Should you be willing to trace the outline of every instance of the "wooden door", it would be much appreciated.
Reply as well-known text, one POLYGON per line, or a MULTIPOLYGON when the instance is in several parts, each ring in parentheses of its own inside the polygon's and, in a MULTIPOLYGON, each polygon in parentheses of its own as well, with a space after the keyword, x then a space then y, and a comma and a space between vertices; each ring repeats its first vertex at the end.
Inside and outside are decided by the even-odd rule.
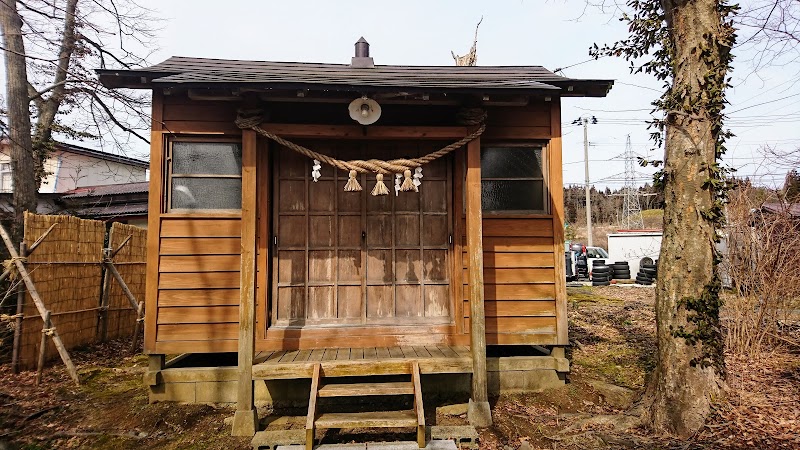
MULTIPOLYGON (((450 160, 445 158, 424 166, 421 192, 394 192, 394 179, 387 176, 386 183, 391 192, 388 196, 371 196, 370 192, 375 182, 374 175, 359 177, 363 192, 343 192, 348 173, 324 165, 318 182, 311 181, 311 160, 287 149, 281 149, 276 153, 275 174, 275 236, 272 326, 423 325, 452 322, 453 300, 450 296, 452 224, 452 193, 450 160)), ((377 157, 384 159, 421 154, 439 147, 432 144, 407 143, 321 142, 314 141, 307 144, 319 151, 345 159, 377 157)))

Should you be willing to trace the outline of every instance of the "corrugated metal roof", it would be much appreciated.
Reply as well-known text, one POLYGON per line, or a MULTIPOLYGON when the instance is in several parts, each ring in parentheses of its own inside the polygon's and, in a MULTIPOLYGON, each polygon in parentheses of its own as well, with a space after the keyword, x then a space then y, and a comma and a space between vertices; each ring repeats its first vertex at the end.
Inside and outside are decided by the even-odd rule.
POLYGON ((93 157, 100 159, 116 162, 123 164, 132 165, 142 168, 149 168, 149 162, 126 156, 87 148, 68 143, 58 142, 55 149, 93 157))
POLYGON ((102 206, 89 207, 71 210, 71 212, 80 217, 108 218, 113 217, 139 215, 147 215, 148 211, 147 203, 146 203, 102 206))
POLYGON ((163 87, 174 86, 216 86, 244 84, 276 88, 310 88, 352 90, 368 88, 387 89, 434 90, 464 92, 469 91, 547 92, 563 90, 561 95, 605 95, 613 84, 612 80, 579 80, 559 76, 541 66, 404 66, 378 65, 373 68, 355 68, 349 65, 337 64, 229 60, 202 58, 173 57, 151 67, 135 70, 98 70, 102 82, 109 87, 121 87, 144 88, 156 85, 163 87))
POLYGON ((90 186, 78 188, 70 191, 65 192, 62 198, 67 199, 73 199, 93 197, 99 197, 113 195, 120 195, 142 193, 147 193, 149 190, 149 182, 137 182, 135 183, 114 184, 108 185, 90 186))

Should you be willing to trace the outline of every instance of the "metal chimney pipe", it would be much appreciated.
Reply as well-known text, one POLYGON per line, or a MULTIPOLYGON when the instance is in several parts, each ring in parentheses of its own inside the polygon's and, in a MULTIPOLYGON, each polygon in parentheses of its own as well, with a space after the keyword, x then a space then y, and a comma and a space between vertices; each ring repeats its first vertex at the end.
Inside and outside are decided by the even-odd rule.
POLYGON ((355 43, 355 58, 365 57, 369 57, 369 44, 363 36, 355 43))
POLYGON ((369 43, 362 36, 355 44, 355 56, 351 60, 351 67, 356 68, 374 68, 374 63, 373 59, 369 55, 369 43))

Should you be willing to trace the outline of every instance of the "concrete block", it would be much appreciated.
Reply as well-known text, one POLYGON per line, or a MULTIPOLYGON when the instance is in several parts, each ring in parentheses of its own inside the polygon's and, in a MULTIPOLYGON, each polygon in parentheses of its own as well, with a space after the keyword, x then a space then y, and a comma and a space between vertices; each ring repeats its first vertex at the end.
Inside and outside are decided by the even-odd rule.
MULTIPOLYGON (((315 446, 314 449, 317 450, 367 450, 366 444, 322 444, 324 445, 315 446)), ((275 449, 277 450, 305 450, 306 447, 303 445, 292 445, 290 446, 280 446, 275 449)))
POLYGON ((560 378, 555 370, 509 370, 511 371, 493 372, 488 372, 487 376, 490 394, 496 395, 502 392, 503 393, 540 392, 546 389, 564 385, 564 381, 560 378))
POLYGON ((196 389, 196 403, 236 403, 237 387, 238 381, 232 381, 210 382, 205 381, 195 383, 196 389))
POLYGON ((261 431, 255 434, 251 442, 254 450, 275 450, 280 447, 299 445, 302 446, 305 441, 305 429, 298 429, 296 430, 287 430, 261 431))
MULTIPOLYGON (((382 442, 378 443, 367 443, 366 450, 419 450, 418 444, 414 442, 382 442)), ((429 441, 424 450, 458 450, 458 449, 453 441, 443 440, 439 440, 435 441, 429 441)))
POLYGON ((426 447, 426 450, 458 450, 454 442, 449 440, 438 440, 436 441, 429 441, 426 447))
POLYGON ((440 415, 457 416, 467 414, 468 410, 468 403, 461 403, 459 404, 448 405, 437 407, 436 410, 437 415, 442 414, 440 415))
POLYGON ((470 399, 468 407, 468 419, 471 425, 478 427, 488 427, 492 425, 491 409, 488 401, 482 402, 475 402, 470 399))
POLYGON ((161 375, 160 371, 149 371, 144 373, 143 378, 144 384, 147 386, 155 386, 159 384, 163 383, 163 379, 161 375))
POLYGON ((367 443, 366 449, 369 450, 419 450, 418 444, 411 442, 378 442, 376 443, 367 443))
POLYGON ((149 399, 150 403, 165 401, 188 403, 194 403, 196 398, 195 393, 195 382, 188 382, 186 383, 167 383, 149 387, 149 399))
POLYGON ((244 437, 247 436, 254 436, 258 428, 258 415, 256 409, 251 409, 249 410, 236 410, 234 416, 232 426, 232 435, 244 437))
POLYGON ((431 441, 438 440, 448 440, 457 444, 457 448, 461 448, 462 446, 466 446, 471 449, 478 450, 478 434, 476 430, 473 426, 430 426, 430 435, 431 441))

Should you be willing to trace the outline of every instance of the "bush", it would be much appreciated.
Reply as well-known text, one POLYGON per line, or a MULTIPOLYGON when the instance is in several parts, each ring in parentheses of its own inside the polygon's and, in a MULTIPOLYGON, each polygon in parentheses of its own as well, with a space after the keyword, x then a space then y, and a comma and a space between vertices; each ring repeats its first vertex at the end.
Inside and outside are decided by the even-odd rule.
POLYGON ((792 215, 788 204, 778 201, 769 209, 753 201, 748 188, 742 188, 731 192, 727 213, 727 225, 725 231, 725 249, 720 267, 723 278, 731 288, 725 300, 725 312, 723 319, 727 326, 727 344, 729 349, 738 354, 755 355, 774 343, 780 326, 790 320, 794 310, 800 308, 800 220, 792 215))

